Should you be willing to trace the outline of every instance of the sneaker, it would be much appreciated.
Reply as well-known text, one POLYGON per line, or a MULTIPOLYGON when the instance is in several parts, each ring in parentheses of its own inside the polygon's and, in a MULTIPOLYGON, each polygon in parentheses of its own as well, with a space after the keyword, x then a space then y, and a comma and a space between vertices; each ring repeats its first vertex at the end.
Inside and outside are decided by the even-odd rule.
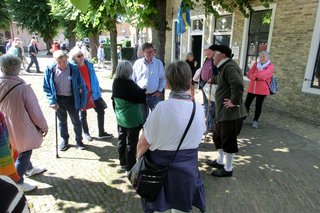
POLYGON ((91 138, 90 134, 86 133, 84 133, 84 137, 85 137, 87 141, 93 141, 92 136, 91 138))
POLYGON ((113 136, 113 135, 106 132, 105 132, 101 134, 99 134, 99 138, 101 139, 104 138, 109 139, 107 138, 112 138, 113 136))
POLYGON ((59 145, 59 150, 62 151, 66 151, 69 147, 68 143, 64 141, 60 143, 62 144, 59 145))
POLYGON ((252 128, 258 129, 258 122, 257 121, 253 121, 252 128))
POLYGON ((219 177, 231 177, 233 172, 234 171, 227 171, 223 168, 218 170, 213 170, 211 173, 212 176, 219 177))
POLYGON ((78 142, 77 143, 77 148, 80 150, 85 150, 87 148, 83 143, 82 141, 78 142))
POLYGON ((34 190, 38 188, 37 187, 36 185, 32 185, 24 182, 25 183, 19 184, 17 184, 18 188, 22 191, 25 192, 29 192, 34 190))
POLYGON ((38 71, 35 73, 44 73, 42 71, 38 71))
POLYGON ((26 171, 25 175, 26 177, 30 177, 35 175, 43 173, 47 171, 48 170, 44 168, 34 167, 33 168, 27 171, 26 171))
POLYGON ((30 70, 26 70, 26 72, 31 73, 30 70))

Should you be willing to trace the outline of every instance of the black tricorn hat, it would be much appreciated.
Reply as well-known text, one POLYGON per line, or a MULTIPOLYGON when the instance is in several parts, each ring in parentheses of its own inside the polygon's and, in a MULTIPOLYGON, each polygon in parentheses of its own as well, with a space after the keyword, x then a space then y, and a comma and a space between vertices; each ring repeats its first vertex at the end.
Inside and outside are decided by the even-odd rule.
POLYGON ((224 45, 215 45, 215 50, 225 54, 227 56, 225 57, 232 58, 233 56, 232 51, 228 46, 224 45))

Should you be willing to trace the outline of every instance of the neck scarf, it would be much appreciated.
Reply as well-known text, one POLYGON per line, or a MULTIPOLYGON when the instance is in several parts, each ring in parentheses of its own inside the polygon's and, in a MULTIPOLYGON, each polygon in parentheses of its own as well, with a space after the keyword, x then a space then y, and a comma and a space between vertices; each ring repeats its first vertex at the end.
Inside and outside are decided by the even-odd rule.
POLYGON ((189 94, 185 91, 177 91, 179 92, 175 91, 171 91, 169 95, 169 98, 180 99, 191 99, 191 95, 189 94))
POLYGON ((262 64, 260 63, 262 62, 258 62, 257 64, 257 68, 260 72, 262 70, 270 64, 271 62, 269 59, 266 63, 262 64))

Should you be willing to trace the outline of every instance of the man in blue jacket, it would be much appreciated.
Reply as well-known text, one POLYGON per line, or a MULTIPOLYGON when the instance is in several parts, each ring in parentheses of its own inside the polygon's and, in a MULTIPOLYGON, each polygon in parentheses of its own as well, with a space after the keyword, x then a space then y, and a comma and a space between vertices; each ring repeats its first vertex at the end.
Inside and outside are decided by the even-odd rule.
POLYGON ((85 83, 81 75, 77 66, 68 62, 66 53, 60 50, 53 52, 53 56, 56 62, 52 66, 47 68, 44 77, 44 82, 43 87, 49 102, 49 106, 57 112, 58 121, 59 125, 60 137, 63 139, 59 147, 60 151, 65 151, 69 148, 68 141, 69 138, 67 122, 67 115, 68 113, 74 127, 75 137, 78 149, 82 150, 87 148, 82 141, 82 132, 81 123, 79 117, 79 110, 84 108, 86 104, 87 96, 87 91, 85 83))
POLYGON ((104 111, 107 106, 103 99, 102 100, 100 89, 99 82, 94 69, 93 64, 84 58, 84 54, 80 48, 74 47, 69 53, 69 60, 77 64, 81 74, 85 82, 88 92, 88 98, 92 98, 94 102, 94 106, 87 107, 81 110, 80 114, 80 118, 85 138, 89 141, 93 140, 89 132, 87 120, 87 113, 86 109, 94 108, 97 114, 98 128, 99 133, 98 137, 101 139, 106 138, 112 138, 114 135, 105 132, 104 125, 104 117, 105 113, 104 111))

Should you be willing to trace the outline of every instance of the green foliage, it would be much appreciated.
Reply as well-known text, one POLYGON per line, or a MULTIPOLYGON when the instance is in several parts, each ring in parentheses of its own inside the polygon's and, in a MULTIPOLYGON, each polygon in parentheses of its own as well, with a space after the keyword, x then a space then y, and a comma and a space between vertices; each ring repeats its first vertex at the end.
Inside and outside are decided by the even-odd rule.
POLYGON ((126 47, 121 49, 122 57, 123 60, 133 60, 134 56, 134 48, 132 47, 126 47))
POLYGON ((111 61, 111 53, 110 46, 106 46, 104 49, 105 57, 105 59, 109 61, 110 59, 111 61))
POLYGON ((70 38, 74 34, 74 30, 77 24, 79 15, 80 15, 80 11, 75 8, 71 3, 70 1, 62 0, 49 0, 49 4, 51 7, 51 14, 56 18, 59 20, 59 24, 64 30, 64 35, 66 38, 70 38))
POLYGON ((94 57, 89 60, 89 61, 94 64, 98 63, 98 59, 95 57, 94 57))
MULTIPOLYGON (((254 11, 253 10, 251 5, 253 1, 251 0, 203 0, 203 4, 205 11, 206 14, 213 13, 216 17, 220 16, 219 13, 219 9, 221 8, 224 10, 233 13, 237 8, 245 17, 249 17, 250 12, 254 11)), ((265 7, 269 7, 269 3, 273 1, 274 0, 259 0, 265 7)), ((184 1, 188 2, 192 2, 195 0, 184 0, 184 1)))
MULTIPOLYGON (((133 60, 134 56, 134 48, 132 47, 123 47, 121 50, 122 55, 122 59, 125 60, 133 60)), ((110 46, 104 46, 105 58, 108 61, 112 60, 111 59, 111 55, 110 46)))
POLYGON ((160 17, 158 17, 159 10, 158 12, 156 5, 156 1, 142 0, 126 0, 126 7, 130 9, 127 10, 126 17, 126 21, 130 21, 130 23, 134 26, 139 29, 142 29, 146 27, 157 28, 156 20, 160 19, 165 20, 166 20, 166 18, 160 17))
POLYGON ((8 9, 8 6, 5 0, 0 0, 0 12, 1 16, 0 21, 0 29, 5 29, 9 27, 10 17, 8 9))
POLYGON ((130 40, 126 39, 128 40, 124 40, 121 42, 121 46, 124 47, 131 47, 131 40, 130 40))
POLYGON ((89 8, 90 0, 70 0, 74 6, 82 12, 84 13, 87 12, 88 8, 89 8))
POLYGON ((13 15, 13 20, 17 22, 21 26, 31 32, 37 32, 45 39, 54 37, 57 33, 58 21, 55 17, 51 15, 51 8, 48 3, 48 0, 36 0, 38 1, 30 0, 23 0, 19 1, 8 1, 9 8, 13 15))

